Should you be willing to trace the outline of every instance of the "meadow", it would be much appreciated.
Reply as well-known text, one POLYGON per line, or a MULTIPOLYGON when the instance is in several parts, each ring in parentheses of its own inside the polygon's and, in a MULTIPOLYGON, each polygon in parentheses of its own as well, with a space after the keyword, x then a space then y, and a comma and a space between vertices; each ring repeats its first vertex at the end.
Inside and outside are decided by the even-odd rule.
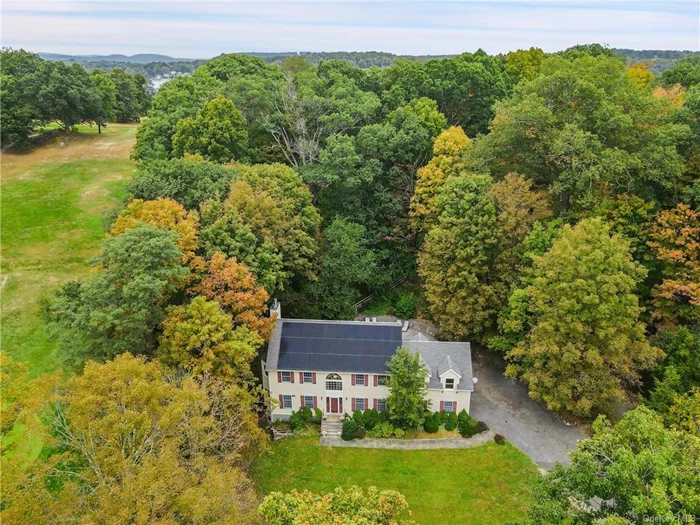
POLYGON ((56 138, 27 152, 10 151, 1 154, 0 161, 2 176, 0 190, 2 254, 0 269, 2 273, 1 319, 2 327, 2 349, 16 360, 27 362, 32 377, 61 368, 55 341, 47 334, 40 313, 40 302, 66 281, 84 276, 90 269, 89 261, 99 250, 100 243, 104 236, 104 217, 114 211, 126 195, 124 189, 136 166, 128 157, 135 139, 137 124, 111 124, 98 135, 96 127, 80 126, 78 132, 56 138))

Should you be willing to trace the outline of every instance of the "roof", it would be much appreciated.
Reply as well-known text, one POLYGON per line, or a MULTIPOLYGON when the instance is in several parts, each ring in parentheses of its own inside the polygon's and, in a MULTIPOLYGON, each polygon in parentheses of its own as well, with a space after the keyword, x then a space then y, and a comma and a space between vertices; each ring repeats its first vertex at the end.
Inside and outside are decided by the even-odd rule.
POLYGON ((470 343, 466 342, 413 341, 404 341, 403 346, 414 352, 418 353, 427 365, 430 372, 428 388, 433 389, 442 389, 441 374, 451 369, 460 376, 456 391, 469 390, 474 390, 470 343), (449 368, 445 369, 446 363, 450 363, 449 368))
POLYGON ((311 370, 343 372, 386 373, 386 365, 402 342, 401 323, 393 323, 342 321, 294 320, 278 319, 270 341, 266 365, 267 370, 311 370))
POLYGON ((398 347, 403 346, 419 354, 430 374, 428 388, 442 389, 441 375, 451 370, 461 378, 457 390, 474 390, 470 346, 469 342, 451 342, 402 340, 401 323, 278 319, 269 343, 266 364, 267 371, 287 370, 382 374, 387 372, 386 366, 398 347))

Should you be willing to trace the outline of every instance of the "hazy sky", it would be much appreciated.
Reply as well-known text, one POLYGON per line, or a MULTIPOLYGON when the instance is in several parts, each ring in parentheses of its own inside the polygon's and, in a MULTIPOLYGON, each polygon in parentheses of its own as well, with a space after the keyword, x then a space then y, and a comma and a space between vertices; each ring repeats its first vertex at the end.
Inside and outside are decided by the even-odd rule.
POLYGON ((402 54, 444 54, 473 51, 480 47, 493 54, 537 45, 547 51, 559 50, 577 43, 601 42, 611 46, 644 49, 700 49, 700 0, 637 1, 627 0, 536 0, 420 2, 413 1, 367 2, 328 1, 324 2, 187 2, 166 0, 62 1, 4 0, 2 4, 2 45, 37 51, 77 54, 140 53, 159 53, 182 57, 210 57, 225 52, 248 51, 358 51, 379 50, 402 54))

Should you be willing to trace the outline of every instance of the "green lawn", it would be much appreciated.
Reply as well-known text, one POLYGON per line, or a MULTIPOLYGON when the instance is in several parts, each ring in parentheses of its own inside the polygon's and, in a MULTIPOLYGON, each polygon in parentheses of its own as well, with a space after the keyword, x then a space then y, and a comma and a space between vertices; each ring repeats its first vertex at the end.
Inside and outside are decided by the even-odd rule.
POLYGON ((539 476, 536 466, 514 446, 491 443, 471 449, 411 451, 319 447, 317 436, 284 439, 273 444, 272 452, 261 457, 253 464, 252 475, 261 493, 299 489, 307 489, 313 492, 328 492, 339 486, 376 486, 383 489, 396 489, 406 496, 415 520, 421 525, 432 525, 477 523, 481 525, 498 524, 522 518, 531 498, 530 491, 534 481, 539 476))
POLYGON ((111 125, 98 135, 95 128, 87 128, 26 153, 16 152, 3 153, 1 159, 2 173, 1 196, 2 292, 1 300, 2 348, 17 360, 28 362, 32 377, 60 367, 55 342, 46 333, 39 312, 40 300, 68 280, 81 277, 89 271, 89 259, 97 253, 104 234, 102 216, 117 207, 125 195, 124 188, 134 169, 134 164, 128 157, 135 137, 136 125, 111 125))

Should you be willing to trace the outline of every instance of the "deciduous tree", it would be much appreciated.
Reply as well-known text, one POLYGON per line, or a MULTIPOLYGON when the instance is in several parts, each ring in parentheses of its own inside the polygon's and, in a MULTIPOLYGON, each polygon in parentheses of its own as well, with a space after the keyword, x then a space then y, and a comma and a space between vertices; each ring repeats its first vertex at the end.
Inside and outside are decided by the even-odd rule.
POLYGON ((60 339, 63 357, 68 361, 80 363, 87 359, 106 360, 126 351, 147 354, 155 348, 155 330, 165 317, 165 309, 171 296, 182 287, 189 274, 188 269, 182 265, 182 252, 176 247, 177 237, 173 232, 142 224, 117 236, 104 240, 102 253, 95 259, 95 271, 85 282, 70 282, 64 286, 46 308, 50 325, 60 339))
POLYGON ((645 326, 639 321, 640 309, 634 290, 646 271, 631 259, 628 242, 618 235, 610 235, 608 227, 599 219, 585 219, 573 228, 565 226, 550 250, 544 256, 536 258, 532 284, 525 288, 527 309, 534 322, 528 334, 508 355, 507 375, 519 378, 528 385, 531 398, 544 401, 550 410, 566 410, 578 415, 587 416, 609 408, 613 401, 624 396, 625 388, 639 383, 639 372, 653 366, 663 353, 645 340, 645 326))
POLYGON ((421 361, 420 354, 412 352, 404 347, 399 347, 387 365, 387 369, 390 375, 388 383, 389 393, 386 402, 390 419, 396 424, 404 428, 417 428, 423 423, 427 390, 427 380, 428 373, 421 361))
POLYGON ((234 258, 227 258, 220 252, 216 252, 207 263, 206 270, 201 279, 189 292, 192 294, 201 295, 212 301, 216 301, 232 318, 234 325, 247 327, 258 334, 263 341, 267 341, 274 326, 275 318, 271 318, 267 315, 269 296, 265 289, 259 285, 257 279, 245 265, 239 262, 234 258))
POLYGON ((206 160, 224 164, 233 160, 246 160, 248 153, 248 136, 246 128, 246 123, 241 113, 231 101, 222 96, 218 96, 205 104, 195 117, 186 118, 178 122, 175 133, 172 139, 174 156, 179 157, 186 155, 200 155, 206 160))
POLYGON ((205 297, 197 296, 187 305, 170 307, 162 327, 163 332, 160 338, 156 356, 161 362, 171 368, 184 370, 193 374, 197 377, 208 375, 231 381, 239 381, 249 378, 250 372, 249 364, 262 341, 257 334, 246 327, 233 328, 232 317, 223 312, 218 302, 208 301, 205 297))

